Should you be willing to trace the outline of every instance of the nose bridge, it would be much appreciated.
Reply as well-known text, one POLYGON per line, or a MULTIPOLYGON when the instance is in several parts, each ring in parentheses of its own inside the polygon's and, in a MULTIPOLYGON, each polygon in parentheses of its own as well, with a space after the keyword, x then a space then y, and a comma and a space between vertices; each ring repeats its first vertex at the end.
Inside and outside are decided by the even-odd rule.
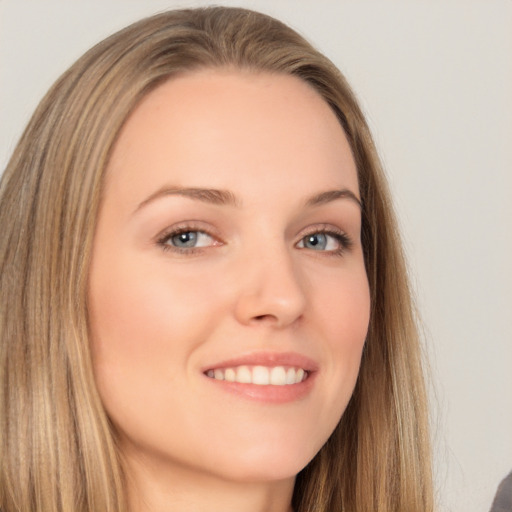
POLYGON ((306 305, 305 284, 299 268, 294 261, 292 249, 287 248, 284 241, 274 240, 271 243, 268 239, 266 244, 262 244, 258 249, 247 249, 242 257, 242 271, 243 275, 239 283, 235 309, 238 320, 243 323, 259 323, 266 322, 281 327, 289 325, 302 316, 306 305))

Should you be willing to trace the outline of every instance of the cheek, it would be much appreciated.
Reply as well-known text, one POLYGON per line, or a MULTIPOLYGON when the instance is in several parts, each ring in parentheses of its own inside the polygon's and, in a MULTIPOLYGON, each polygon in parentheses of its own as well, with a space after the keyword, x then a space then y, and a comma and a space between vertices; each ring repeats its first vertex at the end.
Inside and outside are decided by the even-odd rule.
POLYGON ((218 302, 212 301, 213 284, 197 276, 187 279, 171 273, 164 262, 146 266, 139 261, 118 262, 114 265, 106 264, 92 268, 89 299, 92 346, 97 383, 103 398, 107 403, 109 396, 121 397, 125 400, 136 397, 145 400, 150 396, 167 393, 178 378, 178 373, 186 371, 189 356, 214 328, 218 313, 218 302))
POLYGON ((337 278, 325 279, 323 287, 318 287, 317 297, 314 302, 317 316, 321 318, 320 323, 325 326, 327 337, 330 341, 330 348, 335 351, 352 350, 360 350, 365 340, 369 324, 370 310, 370 295, 368 282, 365 270, 361 264, 347 270, 340 274, 337 278))
POLYGON ((175 418, 178 410, 184 426, 189 424, 187 415, 199 417, 201 411, 194 410, 193 405, 185 407, 183 401, 190 395, 198 394, 197 380, 193 378, 195 351, 217 327, 222 301, 215 301, 215 283, 196 272, 194 276, 182 271, 171 272, 166 260, 148 265, 136 258, 123 264, 103 265, 92 269, 90 285, 90 309, 95 378, 104 407, 124 439, 142 443, 161 441, 162 436, 174 432, 177 440, 183 437, 175 418))
POLYGON ((368 284, 365 272, 359 271, 345 276, 338 281, 332 281, 322 298, 317 301, 318 318, 324 330, 325 348, 328 352, 326 355, 327 373, 332 382, 331 392, 333 401, 338 403, 338 411, 340 416, 349 400, 356 382, 359 371, 361 356, 368 329, 370 313, 370 296, 368 284))
POLYGON ((124 350, 139 350, 144 352, 162 342, 168 350, 172 342, 179 347, 183 345, 179 341, 180 335, 199 327, 196 318, 201 317, 205 323, 209 320, 206 312, 215 306, 208 285, 210 281, 197 276, 173 275, 163 263, 151 266, 128 262, 125 269, 117 263, 112 272, 92 274, 90 292, 91 322, 95 336, 95 345, 106 350, 110 345, 117 344, 124 350))

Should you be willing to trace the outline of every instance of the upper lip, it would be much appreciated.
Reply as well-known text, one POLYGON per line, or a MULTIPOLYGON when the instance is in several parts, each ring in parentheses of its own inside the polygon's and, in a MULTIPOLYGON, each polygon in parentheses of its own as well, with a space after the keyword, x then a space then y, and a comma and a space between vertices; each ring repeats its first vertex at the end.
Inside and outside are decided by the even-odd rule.
POLYGON ((318 366, 316 362, 310 358, 304 355, 292 352, 285 352, 281 353, 273 352, 256 352, 233 358, 220 361, 209 365, 203 368, 203 372, 214 369, 227 368, 231 368, 239 366, 265 366, 269 367, 282 366, 301 368, 308 372, 313 372, 317 370, 318 366))

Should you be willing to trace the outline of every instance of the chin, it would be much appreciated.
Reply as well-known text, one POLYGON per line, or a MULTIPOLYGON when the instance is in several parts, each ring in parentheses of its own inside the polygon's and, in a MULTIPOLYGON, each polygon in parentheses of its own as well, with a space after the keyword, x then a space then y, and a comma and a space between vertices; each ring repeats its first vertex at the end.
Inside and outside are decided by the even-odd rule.
POLYGON ((251 447, 243 449, 231 449, 229 457, 222 457, 222 464, 218 457, 215 471, 223 474, 226 479, 242 482, 267 482, 294 479, 299 472, 316 456, 317 450, 307 446, 307 442, 301 445, 287 447, 281 443, 279 447, 256 441, 251 447))

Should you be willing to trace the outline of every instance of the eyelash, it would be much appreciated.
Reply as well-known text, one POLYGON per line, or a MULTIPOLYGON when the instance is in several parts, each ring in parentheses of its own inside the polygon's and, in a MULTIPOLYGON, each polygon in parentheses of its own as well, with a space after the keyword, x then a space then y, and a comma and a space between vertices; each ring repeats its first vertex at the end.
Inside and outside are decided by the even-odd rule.
POLYGON ((156 242, 158 246, 160 246, 163 251, 168 252, 168 251, 180 254, 191 255, 199 253, 203 251, 206 247, 194 247, 184 248, 173 246, 167 243, 170 239, 181 234, 192 232, 205 234, 214 240, 218 239, 218 237, 202 226, 196 225, 193 223, 189 223, 183 225, 175 226, 159 236, 156 242))
MULTIPOLYGON (((301 237, 298 243, 313 235, 318 235, 318 234, 330 236, 338 242, 339 246, 337 249, 328 251, 315 251, 311 248, 311 252, 319 252, 325 256, 342 256, 345 252, 353 247, 353 241, 345 232, 335 229, 330 225, 323 226, 316 226, 308 232, 304 233, 301 237)), ((308 248, 301 248, 302 251, 308 248)))
MULTIPOLYGON (((209 247, 194 247, 184 248, 173 246, 168 243, 170 239, 181 234, 192 232, 193 233, 200 233, 208 236, 218 241, 218 237, 202 227, 192 224, 184 224, 186 225, 176 226, 165 232, 156 240, 157 245, 165 252, 169 251, 180 254, 191 255, 197 254, 202 252, 209 247)), ((328 256, 340 256, 353 247, 353 240, 343 231, 334 229, 330 226, 316 226, 302 235, 296 245, 303 241, 308 237, 315 235, 326 235, 335 239, 339 245, 338 249, 323 251, 317 251, 310 249, 311 252, 318 252, 328 256)), ((301 250, 307 250, 306 246, 298 249, 301 250)))

